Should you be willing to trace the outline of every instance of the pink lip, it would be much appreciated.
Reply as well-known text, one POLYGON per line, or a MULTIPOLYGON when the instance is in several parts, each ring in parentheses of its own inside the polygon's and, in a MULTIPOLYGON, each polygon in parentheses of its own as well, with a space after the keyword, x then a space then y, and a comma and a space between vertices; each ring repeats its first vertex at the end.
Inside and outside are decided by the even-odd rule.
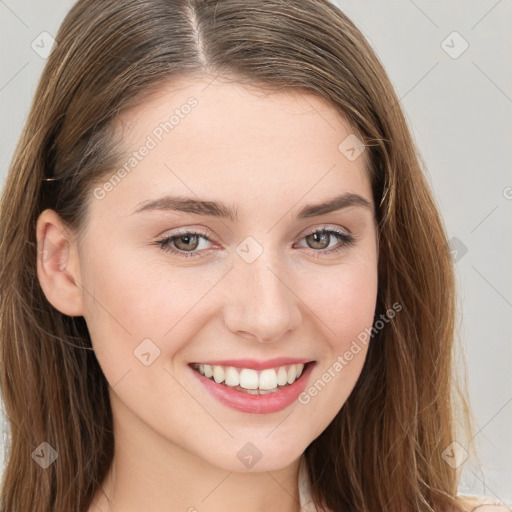
POLYGON ((222 366, 226 367, 231 366, 237 368, 246 368, 250 369, 261 370, 294 364, 298 364, 302 363, 305 364, 312 361, 310 359, 298 358, 279 357, 277 358, 271 359, 264 361, 260 361, 253 359, 239 359, 208 361, 202 361, 194 363, 196 364, 204 364, 222 366))
MULTIPOLYGON (((206 377, 190 367, 190 370, 212 396, 225 405, 240 412, 263 414, 277 412, 287 407, 294 402, 306 387, 307 382, 315 363, 313 362, 306 365, 302 374, 293 384, 285 386, 276 392, 262 395, 252 394, 241 391, 223 384, 218 384, 213 380, 206 377)), ((245 366, 249 360, 243 360, 245 366)), ((276 364, 273 359, 272 364, 276 364)), ((224 361, 230 363, 234 361, 224 361)), ((268 361, 262 364, 268 364, 268 361)))

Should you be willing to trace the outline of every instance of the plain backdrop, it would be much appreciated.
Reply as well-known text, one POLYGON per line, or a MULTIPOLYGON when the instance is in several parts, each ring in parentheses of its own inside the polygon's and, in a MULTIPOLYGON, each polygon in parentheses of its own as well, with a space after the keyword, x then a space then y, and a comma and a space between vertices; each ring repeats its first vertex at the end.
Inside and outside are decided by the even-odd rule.
MULTIPOLYGON (((477 467, 470 457, 462 466, 461 492, 512 501, 512 227, 512 68, 512 2, 508 0, 477 1, 411 0, 338 0, 337 4, 363 32, 381 59, 395 87, 421 154, 449 234, 455 260, 463 317, 461 337, 469 368, 470 397, 479 426, 475 436, 484 467, 477 467)), ((27 115, 46 58, 33 48, 42 37, 55 36, 61 21, 74 2, 66 0, 0 0, 0 183, 2 187, 14 148, 27 115)))

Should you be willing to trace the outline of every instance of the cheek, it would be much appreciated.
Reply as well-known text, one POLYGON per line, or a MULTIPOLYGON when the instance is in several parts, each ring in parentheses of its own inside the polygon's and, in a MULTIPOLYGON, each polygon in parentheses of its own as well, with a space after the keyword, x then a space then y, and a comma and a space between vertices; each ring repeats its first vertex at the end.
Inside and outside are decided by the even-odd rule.
POLYGON ((319 319, 318 325, 322 327, 325 338, 329 343, 331 350, 337 352, 346 350, 346 346, 364 330, 372 325, 374 318, 378 286, 378 281, 376 261, 370 260, 365 262, 348 263, 337 267, 336 272, 332 268, 323 275, 316 275, 313 286, 308 294, 308 304, 319 319))
POLYGON ((336 272, 331 272, 329 276, 315 280, 315 294, 309 294, 308 303, 313 305, 314 316, 319 319, 315 324, 324 342, 318 345, 319 360, 311 379, 309 387, 299 396, 298 402, 309 411, 309 414, 317 418, 314 435, 319 435, 325 426, 329 424, 345 403, 353 389, 361 373, 365 360, 374 318, 378 286, 377 262, 372 260, 340 266, 336 272))
MULTIPOLYGON (((226 269, 212 268, 207 272, 199 267, 172 267, 160 258, 136 257, 129 258, 121 251, 116 251, 114 243, 105 254, 93 254, 87 258, 82 274, 85 289, 86 319, 88 327, 98 359, 104 368, 105 375, 112 382, 134 365, 139 369, 140 364, 135 358, 134 352, 144 340, 150 340, 156 346, 153 350, 172 357, 195 335, 195 329, 201 329, 208 313, 202 310, 207 301, 203 300, 223 275, 226 269)), ((155 361, 162 365, 163 358, 155 361)))
POLYGON ((199 271, 185 268, 174 268, 159 259, 144 257, 130 257, 111 247, 107 255, 103 254, 88 258, 83 274, 84 278, 86 309, 89 318, 103 322, 107 325, 117 326, 125 335, 130 335, 135 339, 141 337, 162 337, 176 323, 185 316, 215 282, 214 277, 204 271, 199 275, 199 271))

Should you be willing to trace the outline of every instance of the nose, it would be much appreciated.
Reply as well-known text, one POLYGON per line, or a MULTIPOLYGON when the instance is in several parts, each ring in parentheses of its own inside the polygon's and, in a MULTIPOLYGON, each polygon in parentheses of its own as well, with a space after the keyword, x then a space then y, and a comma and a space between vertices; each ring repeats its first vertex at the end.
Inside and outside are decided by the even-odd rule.
POLYGON ((262 254, 251 263, 246 262, 243 258, 236 258, 234 268, 229 274, 227 299, 224 311, 226 327, 237 335, 247 338, 254 338, 263 343, 272 343, 278 341, 287 333, 297 328, 301 321, 300 299, 293 289, 293 275, 281 265, 275 253, 265 249, 262 254))

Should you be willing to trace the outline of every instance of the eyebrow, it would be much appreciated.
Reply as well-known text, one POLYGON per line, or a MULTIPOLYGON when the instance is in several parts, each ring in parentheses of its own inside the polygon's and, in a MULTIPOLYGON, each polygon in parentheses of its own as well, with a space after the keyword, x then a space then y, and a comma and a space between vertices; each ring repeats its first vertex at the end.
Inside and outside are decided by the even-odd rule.
MULTIPOLYGON (((143 201, 132 214, 148 211, 178 211, 219 218, 226 218, 234 222, 239 221, 236 208, 214 201, 199 200, 182 196, 172 196, 168 195, 154 200, 143 201)), ((373 204, 363 197, 357 194, 349 193, 345 193, 323 202, 315 204, 306 205, 300 209, 295 219, 303 219, 322 215, 346 208, 352 206, 362 207, 373 212, 374 208, 373 204)))

